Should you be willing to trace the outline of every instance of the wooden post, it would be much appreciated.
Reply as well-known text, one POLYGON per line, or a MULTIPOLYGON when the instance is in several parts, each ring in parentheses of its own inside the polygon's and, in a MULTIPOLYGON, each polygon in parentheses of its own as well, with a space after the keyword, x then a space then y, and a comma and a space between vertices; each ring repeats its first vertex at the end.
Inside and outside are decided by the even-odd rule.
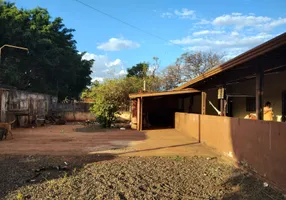
POLYGON ((264 81, 264 74, 263 67, 259 67, 259 69, 257 73, 256 74, 256 115, 258 120, 263 120, 263 99, 264 81))
POLYGON ((226 88, 225 90, 226 86, 224 84, 221 88, 221 93, 220 104, 220 108, 221 116, 226 116, 226 108, 225 103, 226 103, 225 99, 226 93, 225 95, 226 91, 226 88))
POLYGON ((141 113, 141 108, 140 107, 141 103, 140 98, 137 98, 137 118, 136 122, 137 120, 136 129, 139 130, 140 130, 140 119, 141 121, 140 117, 141 119, 140 115, 141 117, 140 111, 141 113))
POLYGON ((206 92, 201 92, 201 114, 204 115, 206 114, 206 96, 207 96, 206 92))
POLYGON ((140 113, 140 131, 144 130, 143 129, 143 98, 141 97, 140 113))
POLYGON ((225 116, 224 109, 224 99, 220 99, 220 108, 221 116, 225 116))

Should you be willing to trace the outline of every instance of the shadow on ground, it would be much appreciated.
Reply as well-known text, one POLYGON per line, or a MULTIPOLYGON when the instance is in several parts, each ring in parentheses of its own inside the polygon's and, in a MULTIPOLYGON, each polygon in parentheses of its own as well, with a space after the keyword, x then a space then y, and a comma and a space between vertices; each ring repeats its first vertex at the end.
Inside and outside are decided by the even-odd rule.
MULTIPOLYGON (((42 182, 60 178, 65 176, 69 176, 77 172, 87 164, 97 162, 114 159, 115 156, 107 154, 96 154, 98 155, 74 156, 44 156, 40 155, 30 156, 25 156, 21 155, 17 156, 4 155, 0 157, 0 199, 3 199, 9 192, 26 185, 37 184, 42 182)), ((29 199, 29 197, 23 197, 23 199, 29 199)))
POLYGON ((193 143, 189 143, 174 145, 160 147, 152 148, 137 150, 129 151, 116 154, 118 155, 122 155, 132 153, 138 153, 152 151, 166 149, 174 148, 179 147, 184 147, 192 145, 199 144, 199 142, 191 142, 193 143))
POLYGON ((100 125, 90 125, 78 128, 75 129, 76 132, 93 133, 98 132, 106 132, 117 131, 121 129, 119 128, 124 128, 124 130, 131 130, 130 126, 127 123, 127 126, 124 122, 123 124, 118 123, 113 126, 115 127, 109 128, 101 128, 100 125))
POLYGON ((239 169, 235 169, 234 171, 233 169, 233 176, 223 184, 224 187, 233 189, 230 191, 225 196, 224 194, 223 200, 232 200, 251 199, 276 200, 284 199, 283 195, 280 193, 270 185, 268 183, 264 182, 260 179, 254 174, 249 172, 243 172, 239 169))

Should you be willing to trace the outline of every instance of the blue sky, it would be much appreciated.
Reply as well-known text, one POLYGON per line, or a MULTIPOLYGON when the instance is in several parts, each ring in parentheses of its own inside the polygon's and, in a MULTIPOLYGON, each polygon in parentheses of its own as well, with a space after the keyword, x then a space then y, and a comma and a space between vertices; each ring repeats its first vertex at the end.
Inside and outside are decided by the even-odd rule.
POLYGON ((108 77, 126 74, 126 69, 142 61, 153 63, 152 57, 157 56, 161 62, 160 69, 173 64, 180 55, 187 51, 212 51, 224 53, 227 59, 231 58, 280 34, 286 31, 286 0, 239 0, 235 1, 225 0, 156 0, 80 0, 87 4, 153 34, 165 39, 164 41, 134 29, 97 12, 73 0, 12 0, 18 7, 30 9, 39 6, 47 9, 53 17, 62 17, 67 28, 73 28, 77 31, 74 33, 78 50, 87 52, 85 59, 95 59, 92 77, 99 80, 108 77))

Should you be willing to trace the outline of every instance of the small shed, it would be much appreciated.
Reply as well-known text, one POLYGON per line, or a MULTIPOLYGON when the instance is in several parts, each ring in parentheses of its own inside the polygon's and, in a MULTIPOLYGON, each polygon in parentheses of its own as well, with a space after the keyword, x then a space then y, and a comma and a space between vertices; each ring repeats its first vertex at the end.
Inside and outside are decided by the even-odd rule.
POLYGON ((131 118, 132 128, 139 130, 147 129, 166 128, 174 128, 175 118, 175 112, 195 113, 199 114, 204 113, 206 103, 205 102, 205 98, 200 98, 205 95, 201 93, 201 91, 190 88, 186 89, 160 92, 146 92, 134 94, 130 94, 129 96, 132 101, 132 109, 131 118))

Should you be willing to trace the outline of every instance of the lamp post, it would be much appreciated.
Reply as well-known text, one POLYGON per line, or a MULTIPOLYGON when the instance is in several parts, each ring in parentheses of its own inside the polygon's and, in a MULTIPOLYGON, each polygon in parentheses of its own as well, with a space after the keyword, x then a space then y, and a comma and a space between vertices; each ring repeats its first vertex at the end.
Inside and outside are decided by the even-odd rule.
POLYGON ((17 46, 6 44, 1 47, 0 48, 0 64, 2 61, 2 56, 1 58, 2 54, 2 49, 5 47, 14 48, 24 50, 28 52, 29 52, 28 48, 17 46))

